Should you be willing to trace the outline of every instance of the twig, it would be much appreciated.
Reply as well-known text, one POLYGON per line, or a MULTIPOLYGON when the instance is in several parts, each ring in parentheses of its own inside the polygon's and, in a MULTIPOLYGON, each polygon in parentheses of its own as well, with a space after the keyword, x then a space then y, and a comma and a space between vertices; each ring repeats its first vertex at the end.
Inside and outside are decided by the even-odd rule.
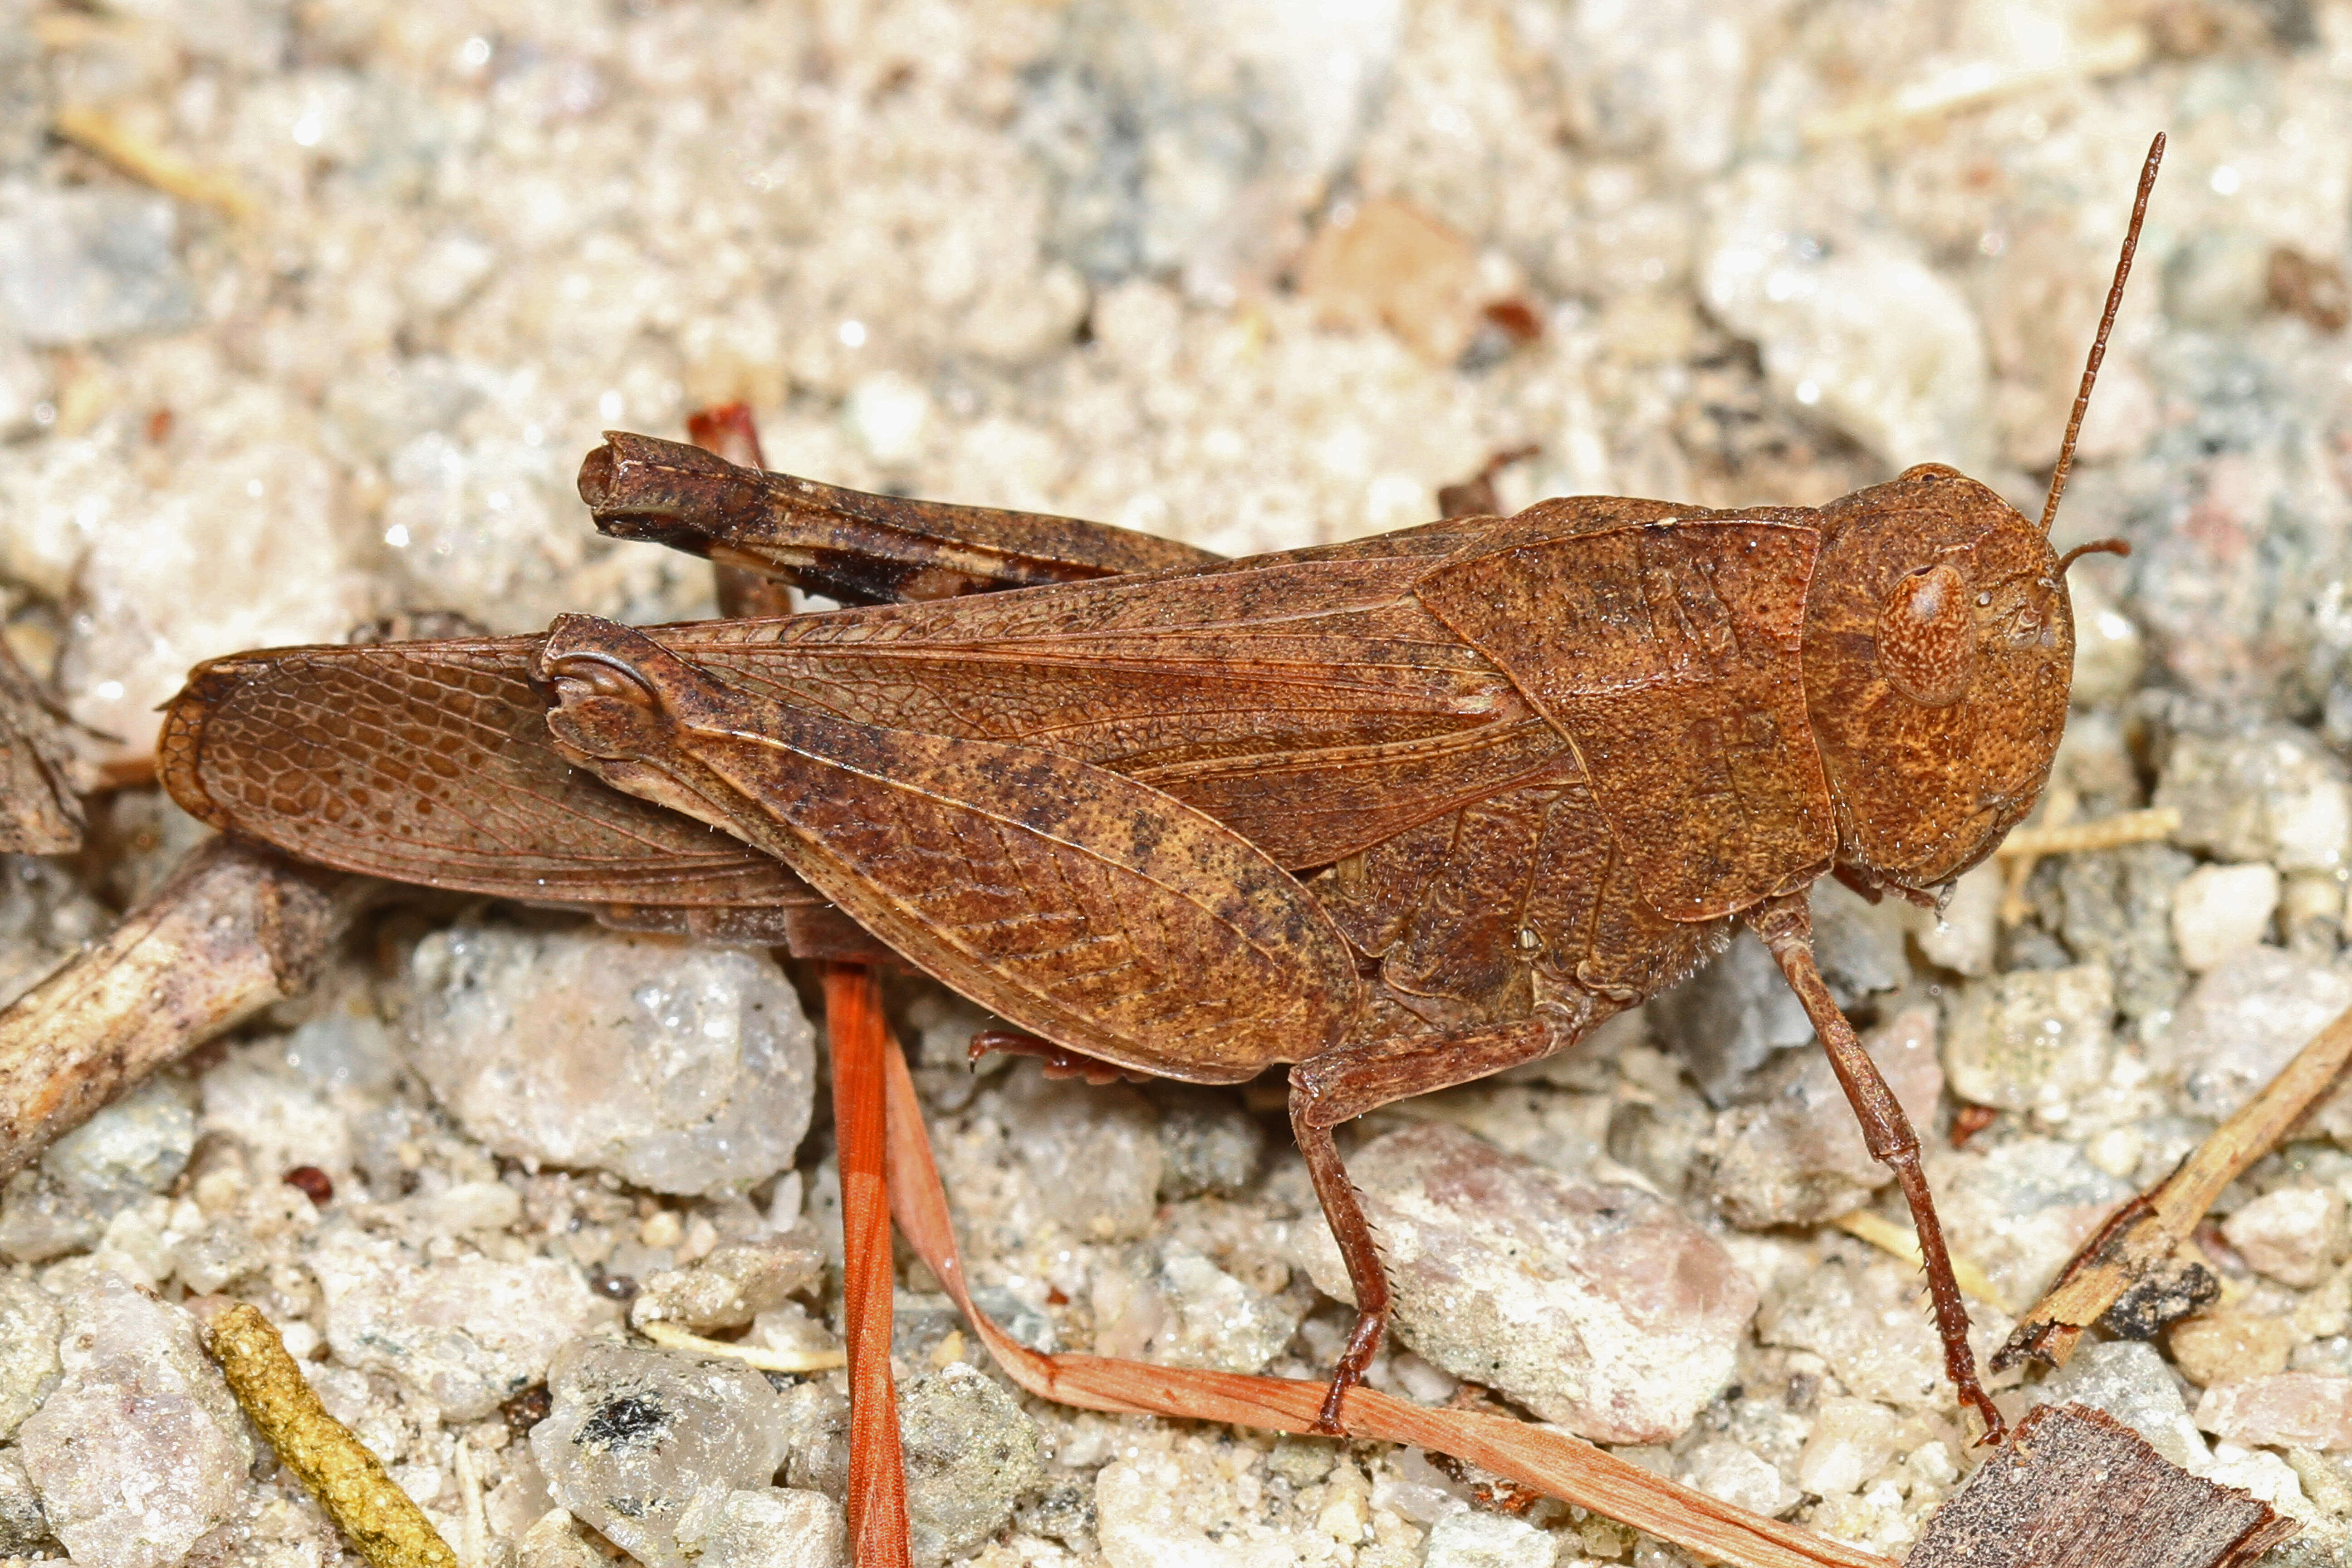
POLYGON ((824 973, 843 1209, 845 1327, 851 1390, 850 1471, 845 1509, 852 1560, 862 1568, 906 1568, 910 1561, 904 1463, 890 1363, 894 1281, 886 1168, 886 1109, 885 1057, 898 1060, 882 1016, 878 978, 868 965, 828 963, 824 973))
POLYGON ((2346 1011, 2319 1032, 2262 1091, 2221 1126, 2164 1181, 2124 1205, 2067 1265, 2053 1287, 2029 1310, 1991 1363, 1998 1370, 2031 1357, 2054 1366, 2064 1364, 2084 1330, 2105 1315, 2128 1290, 2148 1279, 2169 1261, 2223 1189, 2276 1142, 2352 1058, 2352 1010, 2346 1011))
POLYGON ((0 1177, 26 1164, 51 1142, 159 1068, 268 1005, 297 994, 371 885, 363 879, 295 866, 268 850, 216 839, 195 850, 149 901, 125 917, 110 935, 0 1013, 0 1177))
POLYGON ((2182 818, 2173 807, 2158 807, 2119 814, 2083 823, 2048 824, 2014 829, 1995 851, 1996 858, 2012 859, 2110 849, 2145 842, 2163 842, 2180 827, 2182 818))
POLYGON ((760 1347, 709 1339, 660 1321, 647 1321, 635 1331, 659 1346, 738 1360, 758 1370, 791 1373, 803 1373, 835 1369, 847 1364, 847 1352, 843 1349, 811 1352, 779 1352, 760 1347))
POLYGON ((459 1559, 415 1502, 394 1481, 360 1439, 325 1410, 269 1321, 252 1305, 236 1304, 206 1324, 205 1342, 238 1403, 284 1463, 303 1483, 354 1548, 374 1568, 460 1568, 459 1559))
MULTIPOLYGON (((1353 1437, 1406 1444, 1447 1454, 1738 1568, 1895 1568, 1890 1560, 1758 1515, 1669 1481, 1562 1433, 1476 1412, 1419 1407, 1360 1386, 1346 1396, 1345 1424, 1353 1437)), ((890 1196, 899 1228, 951 1296, 1007 1375, 1033 1393, 1070 1405, 1114 1413, 1158 1415, 1305 1434, 1314 1426, 1326 1389, 1323 1384, 1192 1370, 1082 1354, 1045 1355, 1020 1345, 971 1303, 945 1199, 905 1058, 887 1038, 882 1055, 887 1077, 890 1196)))

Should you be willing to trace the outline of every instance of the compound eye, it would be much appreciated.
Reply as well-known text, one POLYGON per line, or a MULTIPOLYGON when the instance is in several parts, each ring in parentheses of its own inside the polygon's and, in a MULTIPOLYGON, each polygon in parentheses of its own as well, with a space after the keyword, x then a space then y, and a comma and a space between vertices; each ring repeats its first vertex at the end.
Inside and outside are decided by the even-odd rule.
POLYGON ((1977 643, 1968 582, 1961 573, 1948 563, 1917 569, 1898 579, 1883 600, 1877 628, 1877 658, 1881 671, 1895 689, 1918 702, 1932 706, 1949 705, 1966 693, 1973 674, 1977 643))

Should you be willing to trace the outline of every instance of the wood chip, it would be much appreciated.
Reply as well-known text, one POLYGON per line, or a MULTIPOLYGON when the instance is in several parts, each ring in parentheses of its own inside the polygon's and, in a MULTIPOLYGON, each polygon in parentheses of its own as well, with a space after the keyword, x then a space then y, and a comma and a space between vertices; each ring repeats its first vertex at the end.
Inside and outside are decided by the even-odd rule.
POLYGON ((2299 1526, 2247 1493, 2199 1479, 2164 1460, 2142 1437, 2103 1412, 2076 1404, 2036 1408, 1961 1491, 1939 1510, 1906 1561, 1908 1568, 2237 1568, 2294 1534, 2299 1526))

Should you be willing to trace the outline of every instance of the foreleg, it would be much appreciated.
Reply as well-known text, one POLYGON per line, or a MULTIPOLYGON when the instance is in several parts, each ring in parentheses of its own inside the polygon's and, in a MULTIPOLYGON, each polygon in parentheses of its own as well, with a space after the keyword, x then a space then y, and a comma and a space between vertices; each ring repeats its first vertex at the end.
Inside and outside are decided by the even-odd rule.
POLYGON ((1768 900, 1742 915, 1769 949, 1807 1013, 1861 1125, 1869 1153, 1896 1174, 1914 1221, 1927 1273, 1948 1374, 1960 1396, 1987 1423, 1986 1442, 1999 1444, 2006 1431, 2002 1416, 1978 1380, 1969 1338, 1969 1321, 1919 1159, 1920 1141, 1902 1108, 1830 994, 1813 958, 1809 905, 1801 892, 1768 900))

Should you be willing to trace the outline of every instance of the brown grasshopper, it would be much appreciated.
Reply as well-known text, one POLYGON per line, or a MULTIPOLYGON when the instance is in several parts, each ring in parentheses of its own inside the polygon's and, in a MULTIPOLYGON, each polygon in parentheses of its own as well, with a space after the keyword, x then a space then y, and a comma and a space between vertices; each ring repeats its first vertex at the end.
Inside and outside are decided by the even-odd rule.
POLYGON ((1895 1171, 1918 1230, 1949 1377, 1997 1439, 2002 1420, 1979 1383, 1915 1132, 1831 998, 1812 960, 1806 889, 1821 877, 1928 904, 2028 814, 2046 779, 2065 719, 2073 646, 2066 566, 2046 540, 2143 217, 2164 139, 2154 147, 2040 525, 1954 469, 1929 464, 1822 507, 1714 511, 1625 498, 1577 498, 1235 563, 1089 522, 872 497, 739 467, 695 448, 615 433, 583 464, 580 489, 606 533, 674 544, 866 607, 642 630, 567 615, 544 636, 263 651, 204 665, 169 711, 159 759, 173 796, 202 819, 345 869, 594 910, 615 923, 785 943, 805 956, 898 955, 1011 1020, 1066 1063, 1225 1084, 1289 1063, 1291 1122, 1352 1279, 1359 1313, 1321 1413, 1331 1432, 1383 1335, 1391 1293, 1332 1130, 1376 1107, 1551 1054, 1694 972, 1743 921, 1766 942, 1824 1042, 1875 1157, 1895 1171))

